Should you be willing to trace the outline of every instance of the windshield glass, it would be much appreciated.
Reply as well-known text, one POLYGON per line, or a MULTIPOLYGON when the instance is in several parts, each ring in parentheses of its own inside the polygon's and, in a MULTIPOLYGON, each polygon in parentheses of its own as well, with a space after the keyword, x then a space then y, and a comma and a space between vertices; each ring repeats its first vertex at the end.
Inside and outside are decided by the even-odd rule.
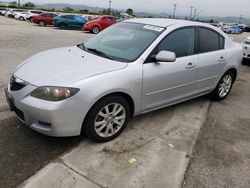
POLYGON ((85 50, 92 49, 88 52, 94 53, 92 52, 99 52, 97 53, 94 54, 105 56, 117 61, 128 62, 132 62, 136 60, 148 47, 164 30, 164 28, 154 26, 135 23, 129 23, 123 22, 125 23, 118 23, 107 29, 103 31, 94 37, 84 44, 85 50))

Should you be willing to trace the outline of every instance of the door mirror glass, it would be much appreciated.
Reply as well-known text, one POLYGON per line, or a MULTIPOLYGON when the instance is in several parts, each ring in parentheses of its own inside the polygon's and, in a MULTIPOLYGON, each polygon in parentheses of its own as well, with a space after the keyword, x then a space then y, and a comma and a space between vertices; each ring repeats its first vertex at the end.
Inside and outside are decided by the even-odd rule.
POLYGON ((166 51, 160 51, 155 57, 156 61, 163 62, 175 62, 176 60, 176 56, 174 52, 166 51))

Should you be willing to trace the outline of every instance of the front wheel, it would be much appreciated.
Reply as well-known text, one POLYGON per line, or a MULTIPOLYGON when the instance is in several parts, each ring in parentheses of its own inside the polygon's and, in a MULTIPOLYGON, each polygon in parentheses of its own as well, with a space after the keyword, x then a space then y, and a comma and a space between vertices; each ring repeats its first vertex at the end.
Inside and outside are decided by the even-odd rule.
POLYGON ((235 77, 235 75, 231 72, 229 71, 225 73, 220 80, 217 86, 211 94, 212 99, 215 100, 220 101, 226 98, 230 92, 232 88, 235 77))
POLYGON ((83 125, 83 130, 86 135, 91 139, 98 142, 106 142, 111 140, 115 138, 120 135, 125 128, 128 122, 128 118, 130 117, 130 108, 128 102, 122 97, 118 95, 111 95, 113 96, 108 96, 102 99, 95 104, 87 115, 83 125))
POLYGON ((100 32, 100 28, 98 26, 94 26, 92 29, 92 31, 94 34, 98 34, 100 32))

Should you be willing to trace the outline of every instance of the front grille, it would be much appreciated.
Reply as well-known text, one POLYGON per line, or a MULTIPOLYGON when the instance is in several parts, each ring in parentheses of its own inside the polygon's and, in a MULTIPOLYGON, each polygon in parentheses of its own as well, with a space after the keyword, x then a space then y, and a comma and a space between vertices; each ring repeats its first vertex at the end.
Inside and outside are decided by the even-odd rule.
POLYGON ((19 118, 23 121, 25 121, 24 114, 23 112, 16 107, 14 107, 14 111, 19 118))
POLYGON ((28 85, 28 83, 24 81, 23 81, 18 78, 14 76, 12 76, 10 82, 10 90, 15 91, 17 91, 23 88, 28 85))

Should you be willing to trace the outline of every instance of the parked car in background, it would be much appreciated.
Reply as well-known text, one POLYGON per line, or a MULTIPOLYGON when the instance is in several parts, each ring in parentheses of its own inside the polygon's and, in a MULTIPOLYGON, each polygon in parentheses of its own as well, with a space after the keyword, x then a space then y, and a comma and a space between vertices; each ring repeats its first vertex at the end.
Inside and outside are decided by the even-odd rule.
POLYGON ((53 19, 58 16, 58 14, 52 13, 43 13, 39 15, 33 17, 32 22, 39 25, 43 27, 44 26, 49 25, 53 25, 53 19))
POLYGON ((25 21, 26 19, 26 15, 28 12, 28 10, 21 12, 15 14, 14 18, 17 19, 22 20, 20 21, 25 21))
POLYGON ((54 20, 54 27, 59 27, 61 29, 81 29, 86 22, 87 24, 87 20, 82 17, 82 16, 77 15, 73 15, 67 14, 69 15, 64 15, 55 17, 54 20))
POLYGON ((117 22, 115 18, 115 17, 107 15, 108 16, 101 16, 94 20, 92 20, 87 23, 86 23, 82 29, 86 31, 89 31, 95 34, 96 34, 110 26, 116 23, 117 22))
POLYGON ((11 9, 9 10, 5 13, 5 16, 10 18, 14 18, 16 14, 26 11, 22 9, 11 9))
POLYGON ((250 32, 250 26, 246 26, 244 30, 244 32, 250 32))
POLYGON ((76 46, 54 49, 40 53, 25 61, 16 68, 5 91, 7 101, 10 107, 16 114, 18 118, 32 129, 46 135, 55 136, 74 136, 83 133, 89 138, 99 142, 105 142, 113 139, 122 133, 131 117, 181 102, 203 95, 210 94, 213 100, 224 100, 230 92, 238 74, 240 64, 243 57, 242 46, 232 41, 227 35, 217 28, 203 23, 169 19, 133 19, 121 22, 114 25, 95 36, 85 43, 76 46))
POLYGON ((226 26, 222 27, 222 29, 225 33, 230 34, 241 34, 243 32, 241 28, 239 27, 241 26, 226 26))
POLYGON ((39 15, 43 13, 45 13, 45 11, 35 10, 28 10, 26 14, 25 12, 25 15, 23 15, 25 20, 28 20, 32 22, 33 17, 37 15, 39 15))
POLYGON ((7 9, 5 8, 0 8, 0 15, 4 15, 7 9))
POLYGON ((244 59, 249 60, 250 60, 250 37, 246 38, 248 39, 245 39, 243 43, 242 42, 243 50, 244 59))

